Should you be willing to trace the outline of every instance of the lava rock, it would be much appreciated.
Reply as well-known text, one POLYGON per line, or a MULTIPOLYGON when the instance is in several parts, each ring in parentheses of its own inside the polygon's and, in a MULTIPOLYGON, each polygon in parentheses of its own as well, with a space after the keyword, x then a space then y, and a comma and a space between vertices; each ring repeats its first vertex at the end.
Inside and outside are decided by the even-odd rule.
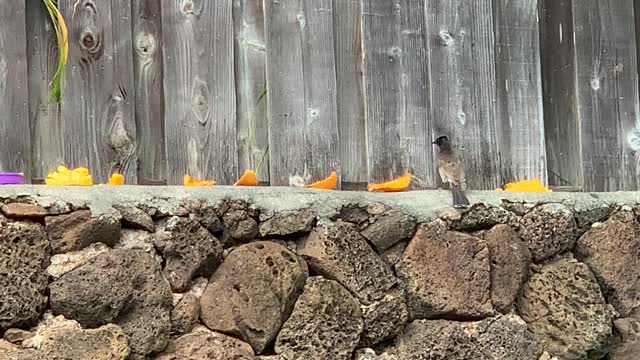
POLYGON ((53 255, 50 260, 50 264, 47 268, 47 274, 54 279, 57 279, 76 268, 85 264, 97 256, 110 250, 107 246, 101 243, 94 243, 81 250, 60 254, 53 255))
POLYGON ((231 210, 224 214, 222 218, 224 225, 225 225, 230 236, 234 239, 246 242, 255 238, 258 234, 258 223, 250 216, 246 210, 231 210))
POLYGON ((121 226, 119 220, 108 214, 93 217, 90 210, 80 210, 67 215, 49 216, 45 218, 46 231, 51 244, 52 252, 54 254, 80 250, 93 243, 99 242, 111 247, 119 240, 121 232, 121 226))
POLYGON ((573 248, 578 236, 578 228, 572 212, 565 206, 561 204, 550 203, 538 206, 522 217, 519 223, 519 232, 521 237, 527 244, 532 255, 532 259, 537 263, 542 262, 558 254, 560 254, 573 248))
POLYGON ((614 326, 617 332, 620 336, 619 342, 609 354, 609 360, 636 360, 640 351, 640 319, 636 318, 621 318, 614 321, 614 326))
POLYGON ((193 332, 184 335, 169 343, 166 349, 154 357, 155 360, 191 360, 214 359, 254 360, 255 357, 251 346, 239 340, 232 337, 211 331, 199 325, 193 332))
POLYGON ((465 231, 472 231, 488 229, 498 224, 509 224, 517 222, 515 214, 501 207, 487 205, 482 203, 478 203, 461 212, 456 209, 452 209, 449 213, 445 214, 444 219, 449 222, 449 226, 452 230, 465 231))
POLYGON ((124 226, 134 229, 144 230, 150 232, 155 232, 155 225, 151 216, 146 212, 138 208, 133 206, 129 206, 114 204, 113 207, 123 216, 121 221, 124 226))
POLYGON ((316 222, 316 213, 309 209, 302 209, 300 210, 282 211, 269 218, 262 221, 259 227, 259 232, 262 237, 273 236, 283 236, 301 233, 308 233, 312 229, 316 222))
POLYGON ((416 219, 406 214, 398 209, 392 208, 380 215, 375 217, 375 221, 359 232, 371 243, 378 253, 380 253, 401 241, 412 237, 414 233, 416 225, 416 219))
POLYGON ((44 218, 47 214, 47 210, 40 206, 32 204, 18 203, 10 203, 2 205, 1 210, 6 216, 10 218, 27 219, 35 219, 35 220, 44 218))
POLYGON ((405 296, 401 290, 393 289, 386 294, 383 298, 370 305, 364 305, 361 307, 364 323, 364 329, 359 346, 364 347, 369 347, 393 338, 401 331, 408 321, 409 313, 407 308, 405 296))
POLYGON ((194 294, 188 293, 183 296, 173 308, 170 315, 171 323, 171 336, 179 336, 190 332, 198 322, 200 311, 200 305, 199 298, 194 294))

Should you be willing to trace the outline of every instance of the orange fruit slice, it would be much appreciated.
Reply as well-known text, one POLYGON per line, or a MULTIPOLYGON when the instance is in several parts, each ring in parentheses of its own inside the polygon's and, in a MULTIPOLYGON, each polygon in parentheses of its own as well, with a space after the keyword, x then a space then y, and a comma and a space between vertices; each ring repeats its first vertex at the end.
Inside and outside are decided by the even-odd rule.
POLYGON ((212 186, 216 184, 217 183, 213 180, 199 180, 195 179, 190 175, 186 174, 185 176, 184 174, 183 180, 184 186, 212 186))
POLYGON ((410 185, 412 178, 411 174, 406 171, 403 175, 392 180, 387 182, 369 184, 367 189, 371 192, 399 192, 403 191, 410 185))
POLYGON ((258 186, 259 181, 257 175, 254 171, 250 170, 245 170, 244 174, 234 183, 234 186, 258 186))
POLYGON ((107 182, 111 185, 123 185, 124 183, 124 176, 118 173, 113 173, 107 182))
POLYGON ((306 186, 307 188, 322 189, 330 190, 335 189, 338 179, 336 171, 332 171, 330 175, 326 178, 317 182, 310 184, 306 186))

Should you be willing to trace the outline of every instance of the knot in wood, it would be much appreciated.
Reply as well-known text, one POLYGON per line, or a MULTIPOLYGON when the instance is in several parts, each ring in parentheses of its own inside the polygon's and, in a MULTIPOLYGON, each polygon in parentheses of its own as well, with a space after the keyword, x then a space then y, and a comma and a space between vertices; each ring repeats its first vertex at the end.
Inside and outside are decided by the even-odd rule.
POLYGON ((86 51, 93 54, 97 53, 101 45, 100 36, 95 32, 89 29, 85 29, 81 34, 80 39, 80 46, 86 51))
POLYGON ((181 11, 183 15, 190 16, 196 16, 200 14, 202 10, 203 6, 203 1, 211 1, 209 0, 181 0, 180 5, 180 11, 181 11))
POLYGON ((445 30, 441 30, 438 34, 437 36, 440 43, 444 46, 450 46, 454 41, 453 37, 451 36, 449 32, 445 30))
POLYGON ((145 31, 138 34, 136 38, 136 51, 140 57, 147 57, 151 56, 155 53, 156 49, 156 40, 153 34, 145 31))
POLYGON ((600 79, 596 76, 594 76, 590 81, 590 85, 592 89, 592 90, 597 91, 600 89, 600 79))

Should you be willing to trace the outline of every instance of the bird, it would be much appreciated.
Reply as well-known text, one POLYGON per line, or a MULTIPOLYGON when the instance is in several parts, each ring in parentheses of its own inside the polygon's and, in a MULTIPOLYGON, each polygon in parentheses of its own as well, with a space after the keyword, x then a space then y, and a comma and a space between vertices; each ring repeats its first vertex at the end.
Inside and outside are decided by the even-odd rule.
POLYGON ((464 192, 466 188, 466 183, 464 165, 462 157, 454 151, 447 136, 439 136, 432 144, 437 145, 439 149, 437 157, 437 165, 439 174, 443 183, 448 183, 452 192, 453 204, 453 208, 467 208, 470 203, 464 192))

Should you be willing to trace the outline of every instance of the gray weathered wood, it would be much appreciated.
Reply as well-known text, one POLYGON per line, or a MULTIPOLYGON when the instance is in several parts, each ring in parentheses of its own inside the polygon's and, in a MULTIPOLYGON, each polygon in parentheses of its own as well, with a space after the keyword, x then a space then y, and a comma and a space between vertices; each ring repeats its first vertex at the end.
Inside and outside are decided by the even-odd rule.
POLYGON ((550 185, 561 186, 582 186, 583 172, 580 139, 580 123, 577 111, 575 59, 575 50, 573 40, 572 0, 545 0, 542 7, 543 11, 541 15, 541 47, 544 109, 548 180, 550 185))
POLYGON ((66 72, 66 91, 62 100, 62 114, 64 118, 64 151, 67 165, 73 167, 88 166, 96 183, 104 183, 113 172, 124 173, 127 183, 135 183, 137 178, 136 169, 137 161, 135 136, 133 68, 132 51, 131 13, 130 2, 126 0, 99 1, 95 0, 62 0, 60 7, 69 29, 69 59, 66 72))
POLYGON ((55 171, 57 166, 64 163, 63 137, 63 126, 59 104, 49 98, 50 83, 56 71, 58 53, 56 32, 51 22, 45 6, 42 1, 26 1, 27 54, 29 86, 29 121, 31 129, 32 177, 40 179, 45 178, 49 172, 55 171))
POLYGON ((30 179, 30 154, 31 150, 29 122, 27 102, 28 92, 26 45, 25 6, 25 0, 0 1, 0 172, 24 172, 27 179, 30 179))
POLYGON ((493 0, 496 40, 496 78, 497 92, 498 138, 500 146, 501 174, 504 181, 509 181, 536 178, 546 185, 547 179, 546 158, 540 58, 540 47, 537 0, 510 1, 506 0, 493 0))
POLYGON ((413 170, 413 174, 425 185, 435 184, 432 137, 432 123, 430 98, 431 94, 429 74, 429 36, 425 15, 424 1, 402 0, 364 0, 362 6, 362 29, 364 60, 364 78, 367 139, 367 150, 370 182, 379 182, 386 181, 401 175, 406 171, 413 170))
POLYGON ((165 102, 163 80, 162 35, 161 0, 132 0, 133 30, 133 58, 135 81, 135 112, 137 139, 138 173, 139 183, 147 183, 166 180, 166 161, 164 139, 164 106, 165 102))
POLYGON ((433 0, 427 2, 428 39, 431 45, 430 58, 433 118, 434 122, 434 136, 448 135, 457 149, 464 155, 466 170, 467 184, 470 189, 495 189, 502 180, 498 153, 496 109, 494 37, 492 15, 492 0, 433 0))
POLYGON ((578 107, 581 129, 582 151, 582 163, 584 167, 584 187, 586 191, 638 190, 640 169, 628 140, 632 131, 638 131, 639 112, 638 73, 633 10, 633 0, 574 0, 573 9, 575 29, 577 85, 578 107))
POLYGON ((339 144, 337 126, 336 84, 333 27, 333 9, 331 0, 265 0, 265 19, 268 108, 269 118, 270 181, 271 185, 285 185, 319 180, 335 170, 340 177, 339 159, 339 144))
POLYGON ((266 80, 265 57, 264 20, 263 2, 254 0, 234 0, 233 10, 235 37, 234 47, 236 56, 235 63, 235 71, 237 106, 238 158, 238 166, 240 174, 246 169, 252 169, 257 172, 259 179, 263 181, 269 181, 268 132, 268 122, 266 110, 266 80))
POLYGON ((181 184, 183 175, 188 173, 198 178, 214 179, 219 184, 231 184, 237 179, 236 106, 234 75, 234 64, 232 0, 212 1, 170 1, 162 3, 164 62, 165 120, 168 184, 181 184))
POLYGON ((334 0, 334 34, 337 82, 337 103, 340 150, 340 158, 342 174, 342 182, 364 182, 368 180, 364 107, 362 76, 361 16, 361 0, 334 0))

